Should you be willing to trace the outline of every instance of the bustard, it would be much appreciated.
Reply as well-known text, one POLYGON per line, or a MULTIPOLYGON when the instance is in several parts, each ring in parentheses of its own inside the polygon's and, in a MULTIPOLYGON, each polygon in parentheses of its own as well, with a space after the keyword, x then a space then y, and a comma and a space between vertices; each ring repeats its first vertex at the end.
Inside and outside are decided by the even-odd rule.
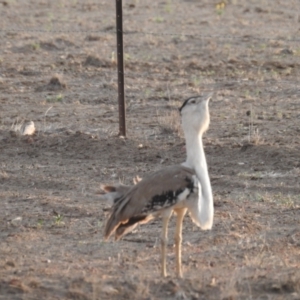
POLYGON ((166 269, 166 250, 168 238, 168 223, 173 211, 177 214, 177 218, 175 236, 176 272, 178 277, 182 277, 181 259, 182 227, 183 218, 188 211, 194 223, 204 230, 212 229, 214 211, 212 191, 205 155, 203 147, 202 136, 209 126, 210 118, 208 105, 211 95, 204 97, 197 96, 189 98, 185 101, 179 110, 181 115, 182 127, 184 132, 186 143, 187 158, 185 162, 179 165, 170 166, 151 174, 132 186, 105 190, 113 193, 111 199, 114 203, 112 207, 110 216, 106 224, 104 235, 107 240, 114 232, 116 240, 120 239, 123 235, 129 232, 139 224, 143 224, 160 215, 163 221, 161 241, 161 273, 164 278, 167 274, 166 269))

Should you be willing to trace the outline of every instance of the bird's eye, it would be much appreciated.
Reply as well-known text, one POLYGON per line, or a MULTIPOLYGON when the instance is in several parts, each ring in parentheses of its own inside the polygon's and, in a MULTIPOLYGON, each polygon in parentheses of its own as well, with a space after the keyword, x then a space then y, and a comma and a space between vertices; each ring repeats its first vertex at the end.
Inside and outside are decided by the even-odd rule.
POLYGON ((195 100, 191 100, 190 103, 191 104, 195 104, 197 102, 195 100))

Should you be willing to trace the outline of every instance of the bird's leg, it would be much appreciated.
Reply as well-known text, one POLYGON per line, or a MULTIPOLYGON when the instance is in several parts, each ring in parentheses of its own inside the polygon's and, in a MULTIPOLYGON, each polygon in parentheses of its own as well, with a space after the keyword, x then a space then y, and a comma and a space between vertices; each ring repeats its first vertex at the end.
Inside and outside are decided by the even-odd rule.
POLYGON ((185 208, 183 209, 178 209, 175 211, 177 215, 176 227, 175 236, 175 244, 176 264, 176 272, 177 276, 181 278, 182 276, 181 259, 181 255, 182 235, 182 225, 184 217, 187 211, 187 209, 185 208))
POLYGON ((166 267, 166 254, 168 239, 168 226, 169 220, 172 214, 172 211, 167 211, 162 214, 163 221, 162 233, 161 238, 161 273, 162 277, 166 277, 167 276, 166 267))

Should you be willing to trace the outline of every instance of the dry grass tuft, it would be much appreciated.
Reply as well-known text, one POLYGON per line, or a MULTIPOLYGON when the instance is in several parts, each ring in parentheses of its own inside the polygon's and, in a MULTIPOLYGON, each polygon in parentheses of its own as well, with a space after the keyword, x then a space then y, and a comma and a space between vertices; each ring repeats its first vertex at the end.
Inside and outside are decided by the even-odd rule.
POLYGON ((67 88, 67 84, 64 81, 62 75, 55 74, 50 80, 48 84, 37 87, 35 91, 37 92, 50 91, 58 91, 63 90, 67 88))
POLYGON ((17 278, 13 278, 4 284, 4 282, 2 282, 2 285, 6 287, 3 288, 3 292, 6 288, 7 289, 11 292, 9 293, 29 293, 31 290, 24 282, 17 278))
POLYGON ((92 299, 119 299, 119 295, 122 295, 122 298, 125 297, 124 299, 144 299, 151 294, 149 294, 149 284, 142 279, 138 277, 133 277, 129 276, 125 281, 121 279, 116 281, 106 281, 108 282, 101 281, 92 283, 93 295, 92 299))
POLYGON ((0 171, 0 179, 8 179, 9 177, 9 176, 5 171, 1 170, 0 171))
POLYGON ((91 55, 88 55, 84 63, 84 65, 88 66, 99 67, 109 67, 111 66, 111 62, 103 60, 102 61, 99 57, 91 55))
POLYGON ((179 110, 171 109, 169 113, 168 113, 164 116, 157 116, 158 122, 162 129, 163 133, 168 134, 175 134, 179 136, 179 137, 183 137, 183 132, 181 126, 180 119, 178 111, 179 110))

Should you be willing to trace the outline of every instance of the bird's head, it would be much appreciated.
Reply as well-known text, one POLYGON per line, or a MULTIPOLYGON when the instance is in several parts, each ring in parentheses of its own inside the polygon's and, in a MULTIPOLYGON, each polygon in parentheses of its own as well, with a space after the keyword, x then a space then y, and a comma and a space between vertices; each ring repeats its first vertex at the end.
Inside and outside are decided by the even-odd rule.
POLYGON ((196 130, 200 134, 202 134, 208 129, 210 121, 209 108, 208 104, 212 96, 212 93, 206 96, 197 96, 191 97, 184 101, 183 105, 179 109, 181 116, 182 121, 182 125, 184 132, 188 132, 192 130, 192 129, 196 130))

